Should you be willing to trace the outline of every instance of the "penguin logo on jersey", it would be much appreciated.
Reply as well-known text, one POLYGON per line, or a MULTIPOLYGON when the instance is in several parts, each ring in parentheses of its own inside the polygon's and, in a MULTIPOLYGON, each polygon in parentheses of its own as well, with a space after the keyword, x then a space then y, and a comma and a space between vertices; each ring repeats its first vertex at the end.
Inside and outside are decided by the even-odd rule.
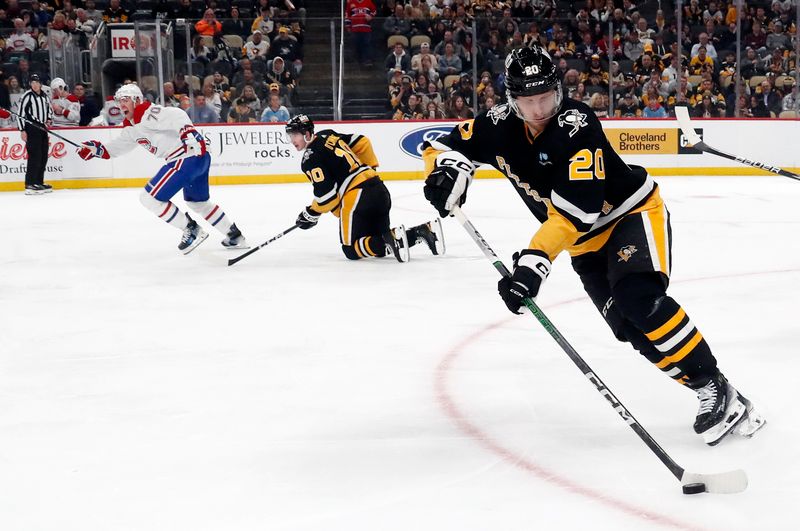
POLYGON ((545 166, 549 164, 552 165, 552 161, 549 160, 549 156, 548 154, 544 152, 540 152, 539 155, 539 164, 543 166, 545 166))
POLYGON ((581 128, 587 126, 586 118, 586 114, 582 113, 575 109, 569 109, 557 117, 558 125, 561 127, 573 127, 569 133, 570 138, 574 136, 581 128))
POLYGON ((304 151, 302 159, 302 162, 307 162, 313 153, 313 151, 312 150, 307 148, 304 151))
POLYGON ((633 245, 626 245, 620 249, 617 253, 619 257, 618 262, 628 262, 632 255, 637 252, 637 248, 633 245))
POLYGON ((491 119, 494 125, 497 125, 500 120, 504 120, 510 115, 511 111, 510 106, 507 104, 494 105, 487 113, 487 117, 491 119))

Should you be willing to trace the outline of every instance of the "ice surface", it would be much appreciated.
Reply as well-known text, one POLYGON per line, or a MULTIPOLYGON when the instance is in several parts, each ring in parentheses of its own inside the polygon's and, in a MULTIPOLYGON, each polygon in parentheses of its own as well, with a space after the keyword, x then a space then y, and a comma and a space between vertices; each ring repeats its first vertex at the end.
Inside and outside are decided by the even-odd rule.
MULTIPOLYGON (((714 350, 726 375, 765 413, 770 424, 752 440, 731 440, 710 449, 691 430, 697 399, 613 337, 581 289, 564 256, 557 261, 538 301, 565 336, 675 460, 694 473, 747 469, 751 485, 744 494, 684 496, 679 484, 620 419, 531 316, 512 317, 496 295, 496 273, 454 219, 444 221, 448 254, 439 259, 416 247, 408 265, 389 259, 349 263, 340 253, 335 218, 326 215, 314 231, 296 231, 229 269, 201 257, 220 254, 218 233, 186 258, 175 249, 180 235, 139 206, 136 189, 59 191, 47 196, 0 195, 0 529, 12 531, 299 530, 350 531, 592 529, 797 529, 796 504, 800 498, 797 393, 800 388, 797 303, 800 295, 800 184, 779 178, 757 178, 660 178, 674 226, 673 296, 684 305, 714 350)), ((211 193, 255 245, 289 226, 311 195, 309 185, 214 187, 211 193)), ((512 252, 526 245, 537 225, 505 181, 475 182, 464 211, 507 263, 512 252)), ((390 182, 394 223, 416 224, 431 216, 418 182, 390 182)))

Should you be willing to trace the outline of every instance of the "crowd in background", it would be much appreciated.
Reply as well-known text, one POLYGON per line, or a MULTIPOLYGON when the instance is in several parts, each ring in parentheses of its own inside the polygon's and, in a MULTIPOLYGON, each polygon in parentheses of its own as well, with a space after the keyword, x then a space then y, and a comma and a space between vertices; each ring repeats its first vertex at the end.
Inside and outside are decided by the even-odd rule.
MULTIPOLYGON (((689 0, 683 9, 682 32, 678 35, 675 12, 661 10, 656 0, 588 0, 572 2, 539 0, 383 0, 375 9, 371 29, 388 47, 384 65, 388 84, 389 116, 395 119, 465 118, 504 101, 503 60, 511 50, 537 42, 548 50, 562 73, 565 96, 585 102, 600 116, 608 116, 612 97, 615 117, 671 117, 676 104, 687 104, 696 117, 793 117, 800 108, 796 80, 796 6, 787 1, 746 2, 742 13, 737 13, 735 2, 689 0), (737 15, 741 24, 741 65, 736 63, 737 15), (737 103, 734 76, 738 69, 742 75, 737 103)), ((362 5, 372 0, 350 0, 349 6, 362 5)))
MULTIPOLYGON (((305 0, 158 0, 154 1, 112 0, 56 0, 52 2, 9 0, 0 0, 0 46, 3 51, 3 63, 0 69, 0 106, 16 111, 19 100, 28 88, 30 73, 39 74, 52 97, 49 62, 52 48, 60 48, 69 40, 81 49, 89 49, 93 36, 102 23, 185 19, 191 32, 191 47, 185 55, 191 63, 192 79, 187 76, 187 62, 176 56, 176 76, 161 87, 140 85, 147 99, 158 101, 163 90, 166 105, 183 108, 198 123, 238 122, 245 123, 286 121, 298 99, 298 85, 303 66, 303 46, 306 15, 305 0)), ((60 125, 118 125, 124 119, 111 94, 104 102, 85 83, 75 83, 68 94, 81 103, 80 116, 55 122, 60 125)), ((130 77, 117 80, 116 87, 133 81, 130 77)))

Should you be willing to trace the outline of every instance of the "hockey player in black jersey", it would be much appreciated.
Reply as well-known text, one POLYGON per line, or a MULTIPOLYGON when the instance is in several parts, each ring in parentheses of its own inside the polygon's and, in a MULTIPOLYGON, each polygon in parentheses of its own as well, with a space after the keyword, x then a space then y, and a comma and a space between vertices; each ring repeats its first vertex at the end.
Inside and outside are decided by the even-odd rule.
POLYGON ((323 213, 330 212, 340 219, 340 240, 345 257, 354 260, 369 257, 382 257, 391 252, 399 262, 406 262, 410 259, 409 248, 424 241, 434 255, 445 254, 444 238, 439 218, 407 230, 402 226, 391 229, 389 217, 391 198, 388 190, 376 172, 378 162, 368 137, 339 133, 326 129, 315 134, 313 121, 305 115, 297 115, 286 124, 286 131, 297 151, 304 151, 301 166, 304 173, 313 185, 314 201, 299 214, 296 222, 302 230, 315 226, 323 213))
POLYGON ((627 165, 611 147, 596 116, 587 105, 571 100, 562 101, 562 85, 556 68, 545 50, 537 46, 514 50, 506 58, 506 87, 509 101, 460 124, 448 135, 428 144, 424 152, 426 171, 425 195, 443 217, 463 202, 477 163, 490 164, 505 175, 541 225, 527 247, 514 255, 513 275, 500 281, 497 288, 509 310, 519 314, 523 298, 536 297, 550 270, 553 259, 566 250, 589 296, 619 340, 628 342, 667 375, 698 393, 699 408, 693 428, 711 446, 733 431, 750 437, 765 421, 720 372, 709 345, 678 302, 667 294, 671 264, 671 233, 669 215, 656 184, 643 167, 627 165))

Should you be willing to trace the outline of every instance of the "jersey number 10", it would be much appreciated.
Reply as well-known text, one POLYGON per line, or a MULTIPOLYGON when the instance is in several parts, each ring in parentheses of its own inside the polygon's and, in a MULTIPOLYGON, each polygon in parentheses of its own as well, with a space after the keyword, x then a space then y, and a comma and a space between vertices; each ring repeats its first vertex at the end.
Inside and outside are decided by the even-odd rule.
POLYGON ((569 174, 569 180, 589 180, 596 178, 601 180, 605 179, 605 175, 602 149, 598 147, 593 154, 589 149, 582 149, 571 158, 570 157, 569 174), (594 166, 594 170, 592 172, 592 166, 594 166))

